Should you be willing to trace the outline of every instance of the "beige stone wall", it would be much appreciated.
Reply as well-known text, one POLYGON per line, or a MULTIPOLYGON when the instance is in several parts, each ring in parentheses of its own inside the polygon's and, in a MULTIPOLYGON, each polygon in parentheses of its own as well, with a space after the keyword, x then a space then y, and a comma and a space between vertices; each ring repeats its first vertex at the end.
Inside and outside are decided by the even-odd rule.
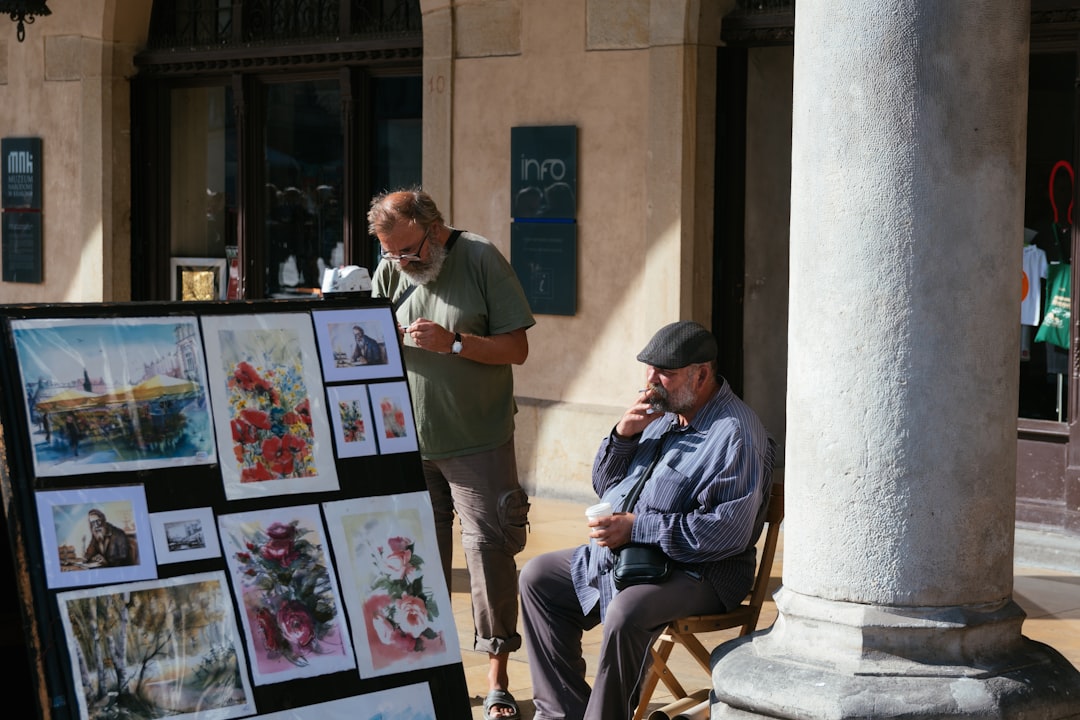
POLYGON ((715 85, 716 3, 644 0, 483 0, 468 2, 423 2, 425 35, 425 114, 424 181, 456 225, 485 235, 510 256, 510 130, 527 125, 575 125, 578 129, 578 304, 575 316, 540 315, 529 334, 530 358, 515 374, 519 407, 517 440, 520 470, 529 489, 538 493, 588 497, 591 461, 600 440, 642 386, 643 369, 633 358, 658 326, 684 317, 710 323, 713 154, 711 123, 715 85))
POLYGON ((0 125, 4 137, 40 137, 43 142, 43 284, 0 283, 0 303, 117 301, 130 299, 130 146, 128 77, 133 73, 131 59, 137 47, 145 42, 151 0, 85 0, 53 6, 51 14, 26 27, 25 42, 15 40, 15 25, 2 17, 0 28, 0 125))

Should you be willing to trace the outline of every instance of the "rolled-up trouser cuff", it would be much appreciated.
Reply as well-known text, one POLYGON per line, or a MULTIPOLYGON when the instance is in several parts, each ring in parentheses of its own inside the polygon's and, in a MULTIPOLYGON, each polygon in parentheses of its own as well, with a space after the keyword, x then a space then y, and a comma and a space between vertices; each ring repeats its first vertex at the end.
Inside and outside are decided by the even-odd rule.
POLYGON ((519 633, 507 638, 482 638, 478 636, 474 636, 474 650, 491 654, 498 655, 513 652, 521 648, 522 644, 522 638, 519 633))

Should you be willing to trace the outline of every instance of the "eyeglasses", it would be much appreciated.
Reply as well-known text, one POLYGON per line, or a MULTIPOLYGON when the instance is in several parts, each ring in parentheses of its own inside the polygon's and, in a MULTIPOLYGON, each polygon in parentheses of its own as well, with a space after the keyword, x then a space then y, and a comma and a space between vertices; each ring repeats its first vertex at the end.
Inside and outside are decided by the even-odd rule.
POLYGON ((403 261, 414 262, 421 260, 420 254, 430 235, 432 228, 431 226, 426 230, 421 242, 414 252, 409 252, 398 255, 392 254, 385 251, 380 252, 381 258, 392 262, 399 262, 403 261))

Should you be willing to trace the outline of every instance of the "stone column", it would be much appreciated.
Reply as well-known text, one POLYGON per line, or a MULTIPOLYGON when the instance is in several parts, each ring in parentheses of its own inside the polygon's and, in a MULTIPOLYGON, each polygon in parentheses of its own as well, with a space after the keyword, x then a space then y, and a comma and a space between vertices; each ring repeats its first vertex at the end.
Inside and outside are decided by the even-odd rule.
POLYGON ((776 598, 780 616, 771 631, 720 646, 713 655, 714 717, 887 718, 1000 717, 1066 718, 1080 713, 1080 674, 1053 649, 1021 637, 1023 612, 1012 600, 1012 577, 1019 326, 1018 311, 1023 227, 1029 3, 1012 0, 965 2, 858 0, 852 3, 798 3, 794 69, 786 508, 783 587, 776 598))

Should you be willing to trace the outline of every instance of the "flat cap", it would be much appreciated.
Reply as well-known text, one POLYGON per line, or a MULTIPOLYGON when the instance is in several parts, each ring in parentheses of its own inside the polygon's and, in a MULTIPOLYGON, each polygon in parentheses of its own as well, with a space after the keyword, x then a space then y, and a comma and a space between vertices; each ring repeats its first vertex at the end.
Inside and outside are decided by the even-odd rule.
POLYGON ((717 343, 712 333, 696 322, 690 321, 678 321, 660 328, 637 357, 637 361, 662 369, 677 369, 693 364, 716 360, 718 349, 717 343))

